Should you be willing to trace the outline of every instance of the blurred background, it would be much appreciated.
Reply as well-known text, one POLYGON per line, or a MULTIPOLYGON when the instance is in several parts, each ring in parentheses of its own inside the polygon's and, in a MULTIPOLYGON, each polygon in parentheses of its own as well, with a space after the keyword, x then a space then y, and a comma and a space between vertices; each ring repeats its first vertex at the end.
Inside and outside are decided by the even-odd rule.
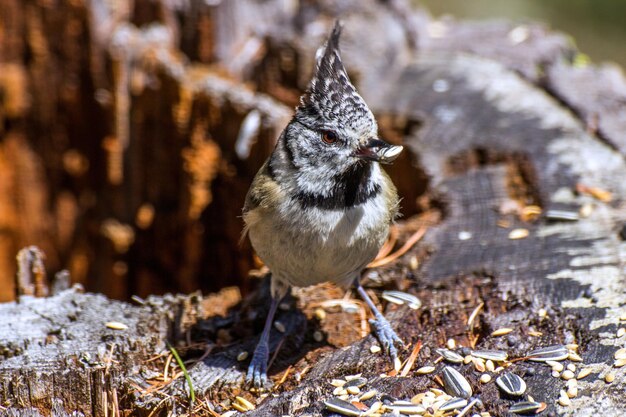
POLYGON ((508 0, 504 1, 492 0, 422 0, 415 3, 425 6, 434 16, 442 17, 451 16, 460 19, 482 20, 487 19, 509 19, 520 22, 536 21, 545 23, 554 30, 569 34, 581 52, 588 55, 594 62, 614 62, 626 68, 626 2, 618 0, 508 0))
MULTIPOLYGON (((242 224, 239 216, 250 181, 269 152, 309 79, 316 49, 323 41, 334 15, 348 20, 344 43, 350 75, 373 107, 380 78, 367 78, 367 69, 378 76, 404 62, 423 47, 474 50, 462 43, 470 29, 448 44, 436 18, 444 22, 467 19, 510 19, 515 22, 491 27, 485 36, 503 38, 495 53, 514 49, 507 38, 518 23, 540 21, 570 37, 548 35, 541 27, 521 32, 524 39, 515 41, 515 54, 534 53, 532 40, 551 36, 544 61, 560 56, 578 56, 574 44, 594 62, 611 61, 626 65, 626 2, 614 0, 431 0, 417 1, 235 0, 223 1, 105 0, 0 0, 0 302, 15 298, 16 253, 25 246, 36 245, 45 252, 49 278, 63 269, 87 289, 121 299, 170 292, 214 291, 229 284, 246 288, 248 271, 256 265, 248 242, 239 243, 242 224), (362 12, 370 6, 377 17, 369 33, 355 33, 362 12), (424 7, 412 14, 401 7, 424 7)), ((392 175, 402 194, 405 217, 418 212, 427 179, 407 180, 422 175, 407 157, 394 165, 392 175)), ((395 122, 377 113, 382 129, 395 122)), ((541 69, 530 68, 530 78, 541 78, 541 69)), ((394 137, 393 129, 384 132, 387 139, 394 137)), ((395 133, 398 141, 406 132, 395 133)))

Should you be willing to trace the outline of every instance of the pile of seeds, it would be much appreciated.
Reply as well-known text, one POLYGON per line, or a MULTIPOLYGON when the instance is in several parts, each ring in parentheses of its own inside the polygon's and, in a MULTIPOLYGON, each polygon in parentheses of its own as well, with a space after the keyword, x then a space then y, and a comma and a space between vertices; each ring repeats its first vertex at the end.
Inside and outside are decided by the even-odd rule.
MULTIPOLYGON (((442 389, 434 387, 409 399, 397 399, 376 390, 365 388, 369 381, 360 374, 330 381, 334 388, 333 397, 324 402, 327 409, 342 415, 353 416, 380 416, 386 413, 405 415, 444 416, 463 416, 484 417, 490 414, 485 412, 480 413, 473 407, 482 408, 481 400, 474 394, 471 384, 455 366, 463 364, 467 365, 471 364, 476 372, 480 373, 479 381, 483 384, 491 382, 493 377, 504 399, 512 402, 508 411, 518 414, 539 414, 547 408, 546 402, 537 401, 531 396, 526 394, 527 384, 521 376, 506 370, 513 364, 507 352, 499 350, 471 350, 464 348, 455 351, 456 343, 450 339, 446 344, 447 348, 434 349, 440 357, 433 365, 424 365, 413 372, 418 376, 434 375, 433 380, 438 382, 442 389), (438 369, 435 365, 442 361, 449 363, 438 369)), ((574 344, 551 346, 531 351, 513 362, 530 361, 544 364, 551 367, 553 376, 564 381, 557 403, 562 406, 571 405, 571 399, 578 395, 578 381, 591 374, 591 368, 580 368, 582 358, 577 352, 578 346, 574 344)), ((626 347, 615 352, 615 366, 623 366, 626 361, 626 347)), ((509 333, 508 329, 494 332, 499 336, 509 333)), ((607 382, 611 381, 610 373, 604 378, 607 382)))

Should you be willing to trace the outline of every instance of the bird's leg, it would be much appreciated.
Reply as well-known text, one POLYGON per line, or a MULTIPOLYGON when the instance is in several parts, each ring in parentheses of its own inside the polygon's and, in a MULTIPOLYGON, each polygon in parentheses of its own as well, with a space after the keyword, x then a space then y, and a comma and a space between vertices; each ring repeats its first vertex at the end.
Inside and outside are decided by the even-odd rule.
POLYGON ((397 357, 397 351, 396 344, 404 347, 404 344, 391 327, 390 323, 387 320, 378 310, 360 283, 359 278, 356 278, 354 282, 357 291, 369 307, 374 315, 375 318, 369 320, 370 324, 374 330, 376 336, 385 351, 386 351, 394 362, 397 357))
POLYGON ((265 322, 264 328, 259 341, 256 347, 251 361, 248 370, 246 378, 246 382, 252 382, 255 387, 259 388, 265 385, 267 381, 267 369, 269 354, 269 337, 274 317, 281 297, 273 294, 271 301, 270 309, 265 322))

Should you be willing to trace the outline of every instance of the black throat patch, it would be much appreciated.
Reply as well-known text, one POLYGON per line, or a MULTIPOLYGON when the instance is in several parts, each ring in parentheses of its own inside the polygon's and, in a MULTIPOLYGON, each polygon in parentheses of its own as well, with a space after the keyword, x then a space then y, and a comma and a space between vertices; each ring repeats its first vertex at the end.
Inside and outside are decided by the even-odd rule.
POLYGON ((381 192, 381 188, 380 184, 371 184, 370 182, 372 167, 371 163, 356 164, 344 172, 334 176, 330 179, 334 184, 331 193, 326 195, 301 191, 293 197, 303 208, 309 208, 313 207, 328 210, 335 210, 351 208, 364 203, 375 197, 381 192))

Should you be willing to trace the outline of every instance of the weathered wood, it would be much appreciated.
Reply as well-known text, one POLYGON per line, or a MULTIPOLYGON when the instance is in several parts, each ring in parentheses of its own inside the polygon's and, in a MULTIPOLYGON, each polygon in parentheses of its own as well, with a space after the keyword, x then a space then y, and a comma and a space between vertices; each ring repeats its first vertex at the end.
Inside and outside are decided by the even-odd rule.
MULTIPOLYGON (((239 361, 240 352, 251 352, 263 322, 267 296, 267 280, 239 304, 237 296, 156 298, 139 307, 70 291, 45 299, 24 298, 20 303, 0 305, 1 313, 33 321, 33 329, 10 319, 1 329, 0 412, 15 416, 75 412, 88 416, 114 412, 114 402, 122 411, 142 415, 190 412, 188 387, 182 375, 170 384, 155 384, 167 366, 165 340, 171 340, 188 359, 199 359, 209 345, 209 353, 189 370, 198 399, 193 409, 206 415, 205 399, 219 412, 229 409, 236 394, 259 404, 249 415, 326 415, 322 401, 332 397, 331 379, 362 372, 369 380, 367 387, 404 399, 437 384, 431 375, 416 376, 414 368, 436 361, 434 350, 451 337, 464 347, 503 349, 519 358, 535 347, 578 342, 584 362, 594 373, 579 382, 580 392, 570 408, 555 405, 564 381, 552 378, 548 367, 519 361, 509 368, 526 379, 531 395, 559 415, 623 415, 624 368, 611 369, 613 352, 626 342, 615 335, 626 306, 625 245, 618 233, 625 221, 626 164, 617 122, 624 111, 619 90, 612 94, 610 85, 625 84, 618 71, 581 85, 577 80, 608 73, 593 66, 580 70, 567 63, 574 51, 564 37, 533 24, 438 22, 421 13, 401 15, 401 2, 353 2, 341 10, 329 2, 304 2, 298 7, 282 2, 222 2, 214 7, 191 1, 191 7, 139 1, 133 12, 115 3, 93 2, 88 15, 104 17, 101 29, 88 32, 103 45, 91 58, 110 60, 113 74, 94 76, 94 86, 111 89, 105 107, 115 122, 92 145, 112 136, 98 171, 109 189, 99 208, 108 214, 95 220, 76 248, 107 226, 106 243, 93 246, 105 270, 125 271, 117 262, 138 261, 136 290, 145 292, 156 275, 153 264, 177 276, 179 288, 195 289, 192 278, 207 274, 203 263, 215 265, 221 279, 236 269, 230 261, 238 235, 236 213, 250 177, 261 162, 289 112, 279 101, 291 105, 307 82, 315 53, 336 13, 344 13, 346 28, 342 46, 350 73, 379 118, 382 136, 405 143, 409 151, 401 169, 392 172, 404 196, 407 218, 400 223, 400 242, 420 223, 440 217, 419 244, 397 262, 365 274, 371 286, 402 289, 419 295, 424 305, 418 310, 382 304, 407 346, 403 359, 418 340, 424 345, 408 377, 380 377, 391 368, 385 357, 368 350, 377 341, 367 334, 365 312, 357 303, 356 313, 326 306, 324 319, 314 313, 322 301, 342 298, 340 291, 328 286, 298 291, 278 316, 287 333, 273 332, 271 345, 280 351, 269 371, 278 388, 264 399, 242 386, 247 360, 239 361), (246 160, 234 156, 241 123, 251 111, 259 112, 262 121, 258 141, 246 160), (129 242, 125 227, 147 200, 158 210, 152 227, 142 229, 138 220, 129 252, 117 251, 129 242), (553 208, 573 210, 592 205, 590 215, 573 222, 549 222, 544 213, 553 208), (133 150, 124 165, 122 189, 135 192, 127 202, 110 182, 120 178, 115 170, 121 143, 133 150), (184 60, 176 51, 179 46, 198 62, 230 64, 228 77, 184 60), (603 202, 576 190, 577 183, 612 191, 612 202, 603 202), (524 222, 515 210, 531 204, 541 206, 544 216, 524 222), (261 25, 246 53, 234 39, 243 39, 258 21, 261 25), (223 243, 199 236, 197 225, 207 226, 211 237, 227 231, 223 243), (223 167, 212 177, 216 152, 220 161, 236 166, 238 177, 223 167), (113 319, 131 325, 128 331, 107 330, 102 324, 113 319), (491 337, 489 333, 502 326, 515 328, 508 338, 491 337), (468 315, 483 302, 485 306, 470 329, 467 325, 468 315), (152 23, 164 16, 162 24, 139 29, 119 22, 152 23), (529 229, 528 238, 508 239, 513 228, 529 229), (264 26, 273 11, 284 26, 264 26), (238 80, 256 80, 258 92, 241 86, 238 80), (610 370, 618 375, 611 386, 600 380, 610 370), (211 205, 200 191, 213 183, 211 205), (182 169, 164 169, 174 157, 182 169), (207 32, 223 41, 206 41, 207 32), (79 359, 87 351, 94 363, 79 359), (118 222, 103 222, 111 214, 118 222)), ((512 401, 501 397, 494 384, 481 384, 472 365, 460 366, 491 415, 504 415, 512 401)), ((99 278, 103 286, 112 276, 105 274, 99 278)), ((20 51, 18 42, 7 51, 20 51)))

